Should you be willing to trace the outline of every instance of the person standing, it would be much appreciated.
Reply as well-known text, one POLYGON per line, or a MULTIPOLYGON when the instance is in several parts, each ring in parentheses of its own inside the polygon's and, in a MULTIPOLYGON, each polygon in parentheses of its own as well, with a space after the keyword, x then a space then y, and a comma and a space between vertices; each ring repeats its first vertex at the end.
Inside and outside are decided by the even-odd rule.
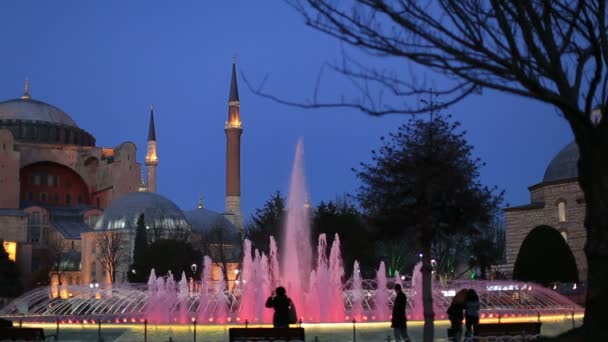
POLYGON ((406 308, 406 297, 404 292, 403 292, 400 284, 395 284, 394 289, 396 296, 394 302, 391 321, 391 328, 393 328, 394 332, 395 341, 410 341, 407 331, 406 308))
POLYGON ((468 291, 467 289, 462 289, 455 295, 447 311, 448 317, 450 321, 450 329, 448 329, 448 340, 453 341, 460 342, 462 334, 462 322, 464 318, 464 313, 466 298, 468 291))
POLYGON ((267 300, 265 304, 266 308, 274 308, 273 323, 274 328, 289 328, 289 308, 292 302, 288 296, 287 298, 285 287, 280 286, 275 289, 272 294, 267 300))
POLYGON ((479 317, 480 305, 479 298, 475 290, 469 288, 467 295, 465 306, 465 319, 466 333, 466 337, 471 337, 475 335, 477 331, 477 327, 479 323, 479 317))

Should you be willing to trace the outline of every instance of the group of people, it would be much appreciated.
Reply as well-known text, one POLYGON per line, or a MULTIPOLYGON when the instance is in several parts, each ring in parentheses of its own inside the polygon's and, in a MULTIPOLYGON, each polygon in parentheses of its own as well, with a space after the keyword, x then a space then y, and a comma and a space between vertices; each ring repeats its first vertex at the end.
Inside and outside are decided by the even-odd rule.
MULTIPOLYGON (((274 309, 273 322, 274 328, 288 328, 290 323, 293 323, 294 317, 289 317, 296 315, 295 310, 295 306, 293 302, 286 294, 285 288, 280 286, 276 288, 268 298, 265 304, 266 307, 274 309)), ((400 284, 396 284, 394 288, 396 294, 393 307, 391 322, 391 326, 394 330, 395 341, 410 341, 407 331, 406 306, 406 297, 400 284)))
MULTIPOLYGON (((460 342, 462 335, 462 322, 465 321, 466 331, 466 337, 474 336, 479 322, 479 315, 480 307, 479 298, 476 292, 472 289, 464 289, 456 293, 447 311, 451 326, 448 334, 451 341, 455 341, 460 342)), ((295 314, 295 307, 291 299, 287 297, 285 288, 279 286, 267 300, 265 307, 275 309, 273 317, 273 326, 276 328, 287 328, 292 321, 295 314)), ((407 300, 400 284, 395 284, 394 288, 395 294, 391 320, 391 328, 393 328, 395 341, 410 341, 407 331, 406 304, 407 300)))
POLYGON ((479 297, 475 290, 471 289, 461 289, 454 297, 447 311, 448 317, 450 321, 450 328, 448 331, 448 336, 450 341, 460 342, 462 335, 462 322, 465 321, 466 333, 465 337, 471 337, 475 335, 479 321, 479 316, 480 306, 479 297))

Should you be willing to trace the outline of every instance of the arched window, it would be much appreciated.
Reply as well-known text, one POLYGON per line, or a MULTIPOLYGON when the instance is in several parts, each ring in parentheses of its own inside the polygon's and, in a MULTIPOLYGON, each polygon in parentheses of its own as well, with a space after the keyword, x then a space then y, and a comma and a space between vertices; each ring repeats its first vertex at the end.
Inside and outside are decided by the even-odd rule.
POLYGON ((560 201, 558 204, 558 219, 560 223, 562 222, 566 222, 566 216, 565 203, 564 201, 560 201))

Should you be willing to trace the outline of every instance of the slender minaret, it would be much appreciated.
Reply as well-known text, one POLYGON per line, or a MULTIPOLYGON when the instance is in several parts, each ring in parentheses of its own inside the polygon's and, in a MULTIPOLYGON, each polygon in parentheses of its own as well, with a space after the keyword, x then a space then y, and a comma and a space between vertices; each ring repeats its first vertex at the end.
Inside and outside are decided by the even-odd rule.
POLYGON ((156 192, 157 188, 156 183, 156 169, 159 162, 158 160, 155 129, 153 108, 151 105, 150 112, 149 126, 148 137, 148 145, 147 154, 145 160, 145 164, 147 168, 147 182, 148 180, 147 189, 150 192, 156 192))
POLYGON ((240 116, 240 106, 236 74, 236 61, 233 59, 229 99, 228 103, 229 107, 228 116, 225 127, 226 141, 226 212, 230 214, 226 217, 237 227, 242 229, 243 223, 241 208, 240 165, 240 138, 243 131, 240 116))

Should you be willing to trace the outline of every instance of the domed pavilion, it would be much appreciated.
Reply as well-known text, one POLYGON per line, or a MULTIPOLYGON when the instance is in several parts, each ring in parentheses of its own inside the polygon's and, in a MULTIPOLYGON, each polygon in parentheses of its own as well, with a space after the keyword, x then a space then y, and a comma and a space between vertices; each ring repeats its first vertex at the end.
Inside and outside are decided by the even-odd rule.
MULTIPOLYGON (((587 274, 587 264, 584 252, 584 246, 586 239, 586 232, 584 227, 585 207, 584 195, 578 184, 578 173, 577 164, 579 157, 579 152, 576 143, 572 142, 559 151, 547 166, 542 181, 529 187, 531 202, 528 204, 506 208, 504 210, 506 237, 506 264, 502 268, 508 276, 512 274, 514 265, 519 255, 522 245, 534 230, 546 230, 546 226, 558 232, 567 244, 575 258, 576 270, 567 270, 577 273, 579 281, 585 281, 587 274)), ((552 246, 545 246, 548 252, 552 246)))

